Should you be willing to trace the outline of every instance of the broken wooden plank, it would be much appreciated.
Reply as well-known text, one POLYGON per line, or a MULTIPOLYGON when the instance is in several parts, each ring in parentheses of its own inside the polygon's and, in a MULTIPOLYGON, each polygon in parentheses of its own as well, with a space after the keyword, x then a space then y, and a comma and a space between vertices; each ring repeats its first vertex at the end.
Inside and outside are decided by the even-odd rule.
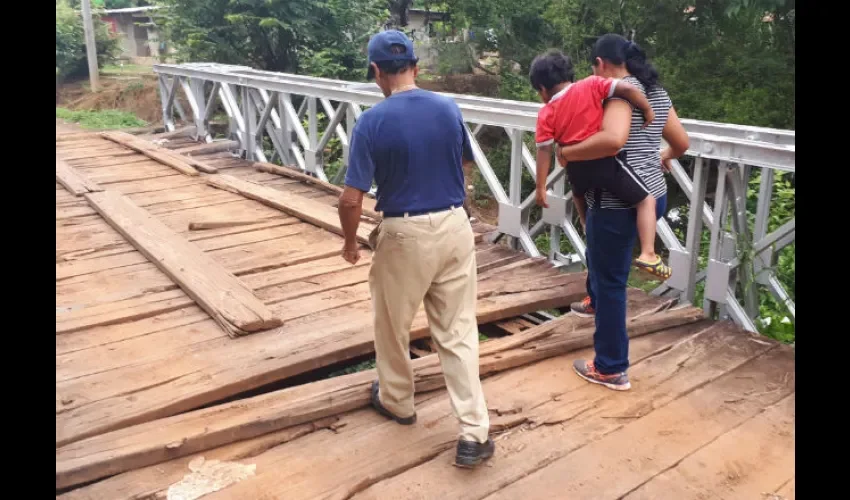
MULTIPOLYGON (((208 184, 215 187, 237 193, 277 209, 339 235, 343 235, 337 211, 325 204, 294 194, 263 186, 228 175, 220 174, 206 178, 208 184)), ((373 228, 368 225, 361 224, 358 229, 357 239, 360 243, 368 245, 370 232, 373 228)))
POLYGON ((208 221, 199 221, 189 222, 188 227, 189 231, 196 231, 213 229, 228 228, 232 227, 257 224, 263 222, 259 220, 212 220, 208 221))
POLYGON ((86 193, 104 191, 101 187, 73 167, 67 164, 64 160, 56 157, 56 181, 60 183, 64 188, 76 196, 80 196, 86 193))
POLYGON ((208 143, 199 143, 188 145, 189 146, 182 145, 175 149, 174 151, 182 155, 204 155, 235 150, 239 147, 239 142, 234 140, 222 140, 208 143))
POLYGON ((127 147, 176 170, 186 175, 194 176, 198 175, 198 170, 208 173, 216 173, 217 169, 194 159, 182 156, 174 152, 138 138, 127 133, 111 131, 113 132, 104 132, 100 134, 102 137, 127 147))
POLYGON ((236 336, 280 326, 283 322, 273 315, 265 305, 237 278, 200 249, 178 235, 124 195, 111 191, 85 195, 96 211, 144 255, 174 281, 205 310, 232 336, 236 336))
MULTIPOLYGON (((343 188, 309 175, 296 171, 294 168, 284 167, 262 162, 256 162, 252 164, 258 171, 270 173, 286 177, 297 180, 301 182, 316 186, 332 194, 339 195, 343 192, 343 188)), ((382 220, 382 213, 363 207, 362 214, 378 223, 382 220)))
MULTIPOLYGON (((332 416, 368 405, 370 385, 376 376, 374 370, 370 370, 292 388, 126 428, 73 443, 58 449, 56 463, 56 488, 63 488, 260 435, 320 418, 332 416)), ((481 348, 480 373, 484 376, 592 345, 593 327, 575 328, 579 323, 590 324, 593 320, 564 316, 515 336, 488 342, 481 348), (544 337, 547 341, 541 349, 536 348, 544 337)), ((635 337, 701 320, 704 314, 699 309, 687 308, 634 319, 629 324, 629 336, 635 337)), ((445 383, 438 356, 424 356, 413 361, 417 392, 440 389, 445 383)))

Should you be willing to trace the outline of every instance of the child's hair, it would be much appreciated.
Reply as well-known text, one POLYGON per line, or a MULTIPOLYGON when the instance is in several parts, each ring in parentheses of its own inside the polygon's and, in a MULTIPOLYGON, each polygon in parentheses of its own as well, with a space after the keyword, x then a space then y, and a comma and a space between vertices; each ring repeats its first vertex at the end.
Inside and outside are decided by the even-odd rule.
POLYGON ((530 67, 529 76, 532 87, 536 90, 546 89, 548 91, 552 89, 557 85, 564 82, 572 82, 574 79, 574 71, 572 62, 569 56, 564 55, 561 51, 553 49, 536 57, 532 62, 530 67))
POLYGON ((601 59, 616 65, 625 64, 626 68, 631 75, 638 79, 644 87, 645 92, 650 92, 652 88, 658 84, 659 72, 647 61, 645 52, 635 43, 617 34, 606 34, 599 38, 593 48, 591 56, 593 66, 597 65, 597 58, 601 59))

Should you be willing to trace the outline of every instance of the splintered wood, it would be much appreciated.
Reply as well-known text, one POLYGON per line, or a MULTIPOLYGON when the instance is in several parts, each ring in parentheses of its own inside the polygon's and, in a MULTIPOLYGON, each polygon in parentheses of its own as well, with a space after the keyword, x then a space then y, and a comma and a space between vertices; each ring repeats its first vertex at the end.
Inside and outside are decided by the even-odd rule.
POLYGON ((63 159, 56 158, 56 181, 60 183, 63 187, 76 196, 80 196, 87 193, 102 191, 102 188, 82 174, 76 169, 68 165, 63 159))
MULTIPOLYGON (((57 449, 56 478, 58 489, 212 448, 324 417, 334 416, 369 404, 369 388, 376 375, 374 369, 339 377, 181 415, 104 434, 57 449)), ((484 376, 552 357, 592 345, 592 320, 568 315, 530 329, 516 336, 489 341, 481 350, 480 375, 484 376)), ((702 320, 703 312, 693 307, 634 319, 630 321, 629 336, 635 338, 654 332, 702 320)), ((417 393, 443 388, 445 383, 439 358, 434 354, 413 361, 417 393)))
MULTIPOLYGON (((207 178, 207 182, 215 187, 237 193, 275 208, 339 235, 343 234, 338 215, 336 210, 329 206, 294 194, 284 192, 230 176, 221 174, 207 178)), ((360 243, 369 244, 369 234, 374 227, 362 222, 358 229, 357 239, 360 243)))
POLYGON ((219 323, 233 337, 280 326, 282 322, 239 280, 197 247, 185 240, 122 194, 111 191, 87 194, 87 199, 97 212, 153 263, 172 279, 219 323))

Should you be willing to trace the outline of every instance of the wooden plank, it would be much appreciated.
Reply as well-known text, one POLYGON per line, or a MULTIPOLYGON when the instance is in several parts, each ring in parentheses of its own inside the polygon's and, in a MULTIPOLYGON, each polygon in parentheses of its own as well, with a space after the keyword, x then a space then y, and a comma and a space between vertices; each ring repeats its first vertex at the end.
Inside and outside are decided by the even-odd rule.
MULTIPOLYGON (((342 187, 330 183, 309 175, 300 172, 292 168, 279 166, 262 162, 254 162, 253 165, 257 170, 283 176, 292 179, 318 187, 338 198, 343 191, 342 187)), ((367 203, 364 203, 363 214, 379 223, 382 219, 382 214, 367 207, 367 203)))
MULTIPOLYGON (((198 176, 198 171, 193 164, 182 157, 163 148, 160 148, 154 144, 143 141, 136 137, 122 132, 112 131, 114 132, 104 132, 100 134, 104 138, 130 148, 146 156, 172 168, 186 175, 193 176, 198 176)), ((213 167, 206 168, 211 172, 218 171, 213 167)))
MULTIPOLYGON (((529 413, 530 429, 503 437, 496 446, 502 450, 490 464, 474 475, 446 472, 446 466, 453 458, 448 452, 367 489, 357 498, 402 498, 409 484, 416 484, 437 498, 484 498, 584 446, 623 427, 626 423, 649 415, 671 402, 739 367, 744 366, 774 346, 751 340, 747 333, 727 323, 709 323, 709 329, 701 322, 701 330, 631 366, 628 372, 634 388, 626 392, 617 392, 586 382, 573 374, 548 402, 533 408, 529 413)), ((632 447, 625 451, 621 440, 621 447, 612 459, 629 456, 632 447)), ((525 407, 523 394, 516 394, 515 399, 518 406, 525 407)), ((587 498, 617 498, 612 496, 590 494, 587 498)), ((564 494, 559 493, 549 498, 563 498, 564 494)), ((603 478, 615 477, 602 473, 603 478)), ((583 498, 570 494, 568 498, 583 498)), ((568 364, 573 358, 561 361, 568 364)), ((688 420, 688 425, 698 421, 688 420)))
POLYGON ((76 196, 79 196, 86 193, 102 191, 102 188, 82 174, 76 169, 67 164, 64 160, 56 157, 56 181, 62 185, 67 190, 76 196))
MULTIPOLYGON (((88 439, 57 450, 57 489, 155 463, 180 455, 194 453, 290 426, 333 415, 368 405, 369 386, 376 376, 373 369, 245 400, 118 431, 88 439), (136 447, 127 447, 122 454, 116 448, 116 442, 124 445, 136 438, 136 447), (173 441, 181 444, 169 447, 173 441)), ((489 342, 480 362, 482 376, 494 373, 588 346, 592 343, 592 330, 588 328, 575 330, 568 324, 576 322, 574 317, 565 317, 551 325, 544 324, 525 334, 523 339, 500 339, 489 342), (535 351, 533 342, 547 334, 558 337, 557 347, 535 351), (560 327, 561 335, 550 332, 560 327)), ((638 336, 700 320, 703 312, 696 309, 685 309, 637 319, 631 323, 630 335, 638 336)), ((445 384, 438 357, 434 354, 413 361, 418 392, 441 388, 445 384)))
MULTIPOLYGON (((57 385, 57 399, 75 399, 72 408, 56 415, 56 445, 62 445, 109 431, 194 409, 208 403, 312 370, 374 352, 371 303, 367 300, 352 305, 300 318, 276 330, 249 335, 236 342, 223 338, 194 346, 189 350, 148 363, 97 374, 57 385)), ((495 296, 478 300, 476 314, 478 323, 486 323, 538 310, 564 306, 583 297, 585 275, 579 272, 571 284, 547 290, 495 296)), ((424 310, 419 310, 411 326, 411 340, 428 337, 430 332, 424 310)), ((147 335, 153 346, 159 337, 171 335, 168 330, 147 335)))
MULTIPOLYGON (((209 184, 215 187, 237 193, 283 211, 298 218, 339 235, 343 235, 337 212, 327 205, 320 203, 295 195, 242 180, 229 175, 220 174, 206 179, 209 184)), ((374 228, 362 223, 358 229, 357 239, 360 243, 368 245, 369 232, 374 228)))
POLYGON ((190 472, 190 463, 196 463, 200 460, 208 462, 214 460, 230 462, 235 461, 247 461, 269 449, 303 437, 322 430, 334 428, 339 419, 332 417, 293 427, 252 440, 234 444, 225 448, 208 451, 202 455, 179 458, 170 462, 167 469, 156 466, 134 471, 132 483, 127 483, 124 477, 109 478, 84 488, 72 490, 57 497, 62 500, 82 500, 131 498, 140 499, 166 498, 168 486, 179 481, 190 472))
MULTIPOLYGON (((349 498, 357 487, 361 489, 381 478, 385 478, 431 458, 447 448, 454 448, 458 424, 451 414, 450 405, 445 391, 417 395, 417 409, 420 425, 403 428, 367 409, 342 416, 334 434, 328 433, 327 438, 300 440, 285 446, 274 447, 249 462, 258 464, 258 469, 257 488, 268 487, 267 496, 274 498, 349 498), (415 442, 416 446, 397 447, 392 453, 374 455, 369 452, 377 442, 415 442), (272 473, 280 478, 281 485, 267 485, 272 473), (338 473, 330 476, 326 472, 330 463, 338 473), (297 453, 310 453, 310 460, 299 459, 297 453), (363 461, 362 456, 371 456, 370 460, 363 461), (341 488, 354 488, 346 493, 341 488), (319 454, 312 450, 325 450, 319 454)), ((576 381, 571 368, 562 358, 555 358, 512 370, 498 377, 484 378, 483 383, 491 413, 491 429, 512 427, 522 423, 524 415, 517 421, 512 414, 503 419, 496 413, 504 409, 514 409, 517 395, 522 394, 522 407, 526 412, 567 390, 562 387, 576 381)), ((143 491, 152 495, 156 491, 165 491, 172 482, 171 475, 185 470, 186 460, 212 453, 225 453, 233 447, 245 445, 278 433, 273 433, 260 437, 125 473, 77 490, 80 496, 71 498, 136 498, 143 491), (167 477, 159 481, 150 477, 150 470, 158 470, 167 477), (143 490, 136 487, 144 483, 143 490)), ((635 339, 631 354, 634 363, 681 337, 671 330, 635 339)), ((455 474, 447 461, 441 464, 443 474, 455 474)), ((243 498, 260 498, 252 492, 241 491, 243 498)), ((407 493, 385 498, 410 498, 409 488, 407 493)), ((579 351, 583 356, 591 353, 579 351)))
MULTIPOLYGON (((766 492, 778 492, 795 472, 795 394, 792 394, 684 459, 674 467, 657 475, 623 498, 627 500, 648 500, 660 498, 772 498, 766 492)), ((729 404, 729 400, 724 400, 724 404, 729 404)))
POLYGON ((274 328, 282 324, 242 282, 215 262, 212 258, 175 233, 125 196, 111 191, 86 195, 89 201, 102 217, 106 220, 144 255, 170 277, 227 331, 234 336, 274 328))
MULTIPOLYGON (((578 449, 491 495, 495 499, 550 499, 557 495, 572 498, 620 498, 686 457, 774 404, 781 401, 794 391, 793 354, 789 349, 776 348, 644 417, 631 422, 590 445, 578 449)), ((785 471, 786 476, 794 473, 791 466, 785 471)), ((629 419, 628 413, 621 413, 621 418, 629 419)))

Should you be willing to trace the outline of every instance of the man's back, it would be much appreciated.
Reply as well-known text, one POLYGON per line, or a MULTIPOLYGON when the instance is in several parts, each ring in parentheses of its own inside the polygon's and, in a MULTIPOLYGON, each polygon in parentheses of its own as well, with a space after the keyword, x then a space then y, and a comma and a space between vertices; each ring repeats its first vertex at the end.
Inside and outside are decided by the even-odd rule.
POLYGON ((364 113, 357 122, 352 138, 352 154, 357 154, 349 160, 357 168, 349 169, 345 184, 368 192, 373 177, 378 187, 376 210, 390 213, 425 211, 462 205, 465 195, 462 163, 464 155, 470 160, 472 156, 459 109, 453 101, 430 91, 415 89, 394 94, 364 113))

